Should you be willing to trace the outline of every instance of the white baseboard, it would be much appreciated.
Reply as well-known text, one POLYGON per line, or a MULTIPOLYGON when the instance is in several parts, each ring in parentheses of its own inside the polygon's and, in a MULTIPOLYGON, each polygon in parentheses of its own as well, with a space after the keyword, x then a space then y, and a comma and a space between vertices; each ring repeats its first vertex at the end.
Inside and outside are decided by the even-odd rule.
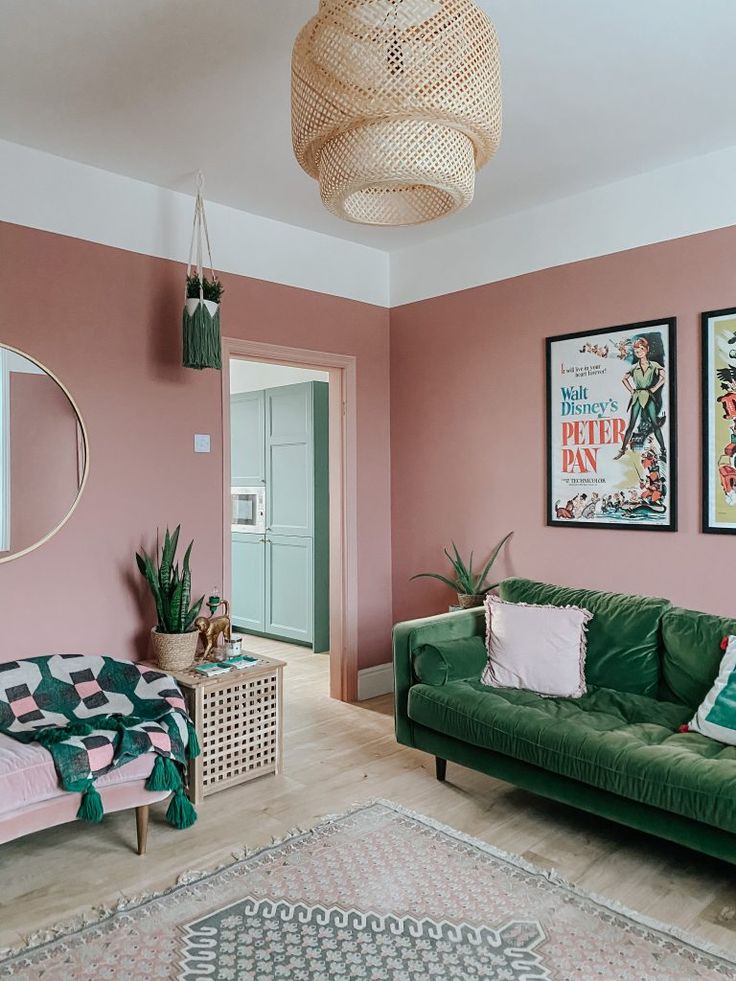
POLYGON ((359 670, 358 675, 358 702, 389 693, 394 691, 393 664, 390 662, 359 670))

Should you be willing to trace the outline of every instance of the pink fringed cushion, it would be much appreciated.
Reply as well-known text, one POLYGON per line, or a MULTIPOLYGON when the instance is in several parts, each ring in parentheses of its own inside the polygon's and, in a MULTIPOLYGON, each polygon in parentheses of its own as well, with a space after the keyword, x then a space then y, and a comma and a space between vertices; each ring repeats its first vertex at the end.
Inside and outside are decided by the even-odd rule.
POLYGON ((488 662, 481 678, 482 684, 492 687, 528 690, 544 696, 579 698, 587 691, 584 671, 587 646, 586 626, 594 614, 582 608, 508 603, 495 596, 488 596, 485 606, 486 613, 488 662))

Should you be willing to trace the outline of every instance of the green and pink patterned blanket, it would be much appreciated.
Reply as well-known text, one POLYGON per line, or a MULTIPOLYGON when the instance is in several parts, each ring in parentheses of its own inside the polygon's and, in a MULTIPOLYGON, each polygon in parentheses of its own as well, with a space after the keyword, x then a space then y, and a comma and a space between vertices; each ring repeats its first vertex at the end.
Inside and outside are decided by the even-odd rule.
POLYGON ((156 759, 145 788, 151 791, 171 791, 173 796, 166 815, 169 823, 178 828, 190 827, 197 816, 185 793, 183 781, 187 759, 199 755, 198 741, 180 690, 171 676, 146 666, 102 656, 57 654, 0 664, 0 731, 24 743, 37 742, 51 753, 63 790, 84 794, 77 816, 83 820, 98 822, 103 818, 102 802, 94 781, 100 776, 144 754, 156 753, 156 759))

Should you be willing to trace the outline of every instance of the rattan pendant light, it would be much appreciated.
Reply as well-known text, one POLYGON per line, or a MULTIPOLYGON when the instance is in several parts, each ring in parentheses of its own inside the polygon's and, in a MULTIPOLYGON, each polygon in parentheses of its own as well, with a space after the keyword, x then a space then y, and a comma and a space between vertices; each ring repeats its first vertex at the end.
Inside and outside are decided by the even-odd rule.
POLYGON ((319 11, 298 34, 292 58, 292 139, 297 160, 309 175, 319 180, 322 201, 329 210, 348 221, 380 225, 405 225, 430 221, 466 207, 473 199, 476 171, 491 159, 500 142, 502 113, 498 41, 491 20, 470 0, 320 0, 319 11))

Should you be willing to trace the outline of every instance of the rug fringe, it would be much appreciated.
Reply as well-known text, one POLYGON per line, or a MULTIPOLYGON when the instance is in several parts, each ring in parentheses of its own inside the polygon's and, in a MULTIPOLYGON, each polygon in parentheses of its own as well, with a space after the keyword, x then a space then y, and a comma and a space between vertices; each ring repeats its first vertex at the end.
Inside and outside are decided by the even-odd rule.
POLYGON ((528 862, 521 856, 498 848, 481 839, 469 835, 443 823, 384 798, 370 798, 351 805, 342 811, 324 816, 309 828, 295 827, 281 836, 273 837, 269 844, 250 850, 245 845, 233 851, 230 859, 204 870, 191 869, 181 873, 173 884, 160 890, 132 896, 122 896, 113 904, 94 907, 71 919, 25 936, 15 946, 0 948, 0 963, 27 953, 50 942, 71 936, 91 926, 98 925, 119 913, 166 897, 186 886, 208 879, 226 870, 263 856, 290 841, 295 843, 367 808, 380 806, 416 821, 473 847, 527 873, 546 880, 577 898, 587 901, 662 935, 664 939, 673 938, 690 947, 694 952, 718 957, 730 966, 736 964, 732 956, 717 945, 693 936, 686 931, 649 917, 616 901, 585 890, 568 882, 553 869, 547 870, 528 862))

